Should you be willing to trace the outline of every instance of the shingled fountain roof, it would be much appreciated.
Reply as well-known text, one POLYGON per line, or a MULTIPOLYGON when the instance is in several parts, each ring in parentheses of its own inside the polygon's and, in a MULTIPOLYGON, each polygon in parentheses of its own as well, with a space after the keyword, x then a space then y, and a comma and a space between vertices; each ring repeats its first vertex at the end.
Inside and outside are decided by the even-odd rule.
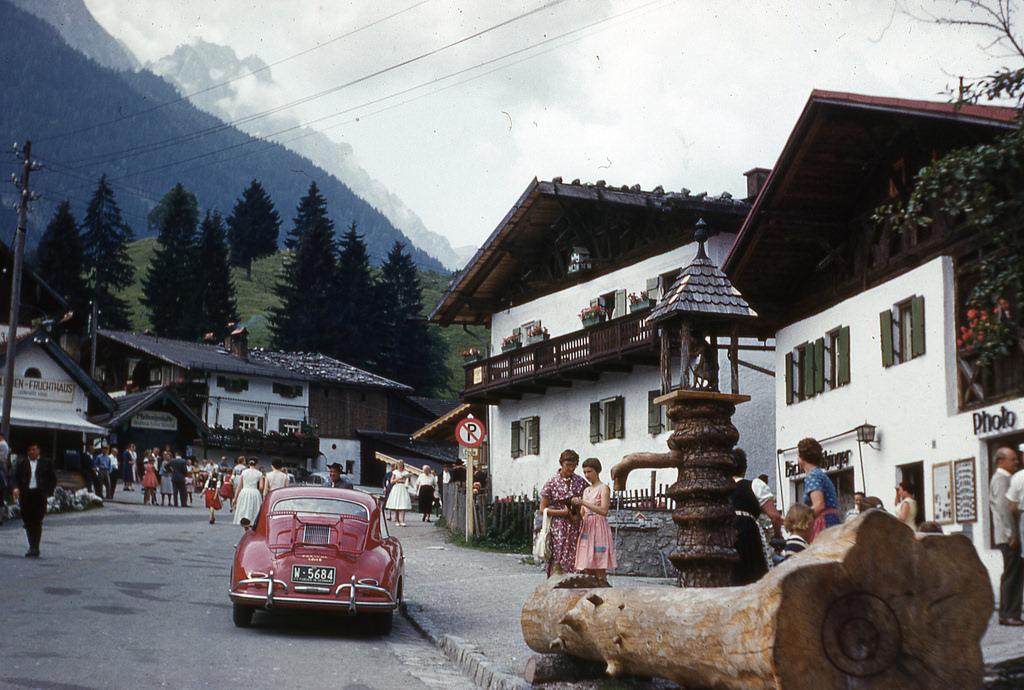
POLYGON ((734 287, 727 277, 707 256, 704 246, 707 235, 703 221, 697 223, 697 232, 695 236, 699 243, 698 253, 692 262, 683 269, 666 294, 658 303, 647 318, 648 323, 659 323, 668 319, 692 316, 703 318, 756 318, 757 314, 749 305, 738 289, 734 287))

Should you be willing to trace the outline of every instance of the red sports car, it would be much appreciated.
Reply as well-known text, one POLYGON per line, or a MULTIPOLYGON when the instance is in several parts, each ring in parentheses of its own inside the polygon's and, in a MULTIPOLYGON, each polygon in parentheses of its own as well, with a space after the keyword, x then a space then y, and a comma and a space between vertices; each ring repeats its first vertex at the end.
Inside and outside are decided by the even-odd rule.
POLYGON ((288 608, 338 611, 346 614, 368 616, 372 629, 381 634, 391 633, 394 609, 401 603, 404 577, 404 558, 400 541, 389 535, 381 506, 377 498, 361 491, 322 487, 298 486, 274 490, 266 497, 254 527, 248 530, 238 543, 231 571, 230 592, 235 626, 248 627, 256 609, 288 608))

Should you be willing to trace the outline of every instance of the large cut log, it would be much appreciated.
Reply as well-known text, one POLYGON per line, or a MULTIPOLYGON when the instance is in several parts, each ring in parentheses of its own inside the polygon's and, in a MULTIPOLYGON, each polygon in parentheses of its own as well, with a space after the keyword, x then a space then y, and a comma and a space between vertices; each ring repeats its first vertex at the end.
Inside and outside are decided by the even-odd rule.
POLYGON ((559 652, 606 663, 607 673, 662 677, 688 687, 756 688, 973 688, 981 685, 983 666, 980 645, 994 602, 988 575, 970 541, 962 535, 916 535, 908 526, 880 511, 870 511, 852 522, 824 531, 806 551, 786 561, 755 584, 740 588, 591 588, 576 576, 551 578, 535 590, 522 609, 522 628, 527 645, 539 653, 559 652))

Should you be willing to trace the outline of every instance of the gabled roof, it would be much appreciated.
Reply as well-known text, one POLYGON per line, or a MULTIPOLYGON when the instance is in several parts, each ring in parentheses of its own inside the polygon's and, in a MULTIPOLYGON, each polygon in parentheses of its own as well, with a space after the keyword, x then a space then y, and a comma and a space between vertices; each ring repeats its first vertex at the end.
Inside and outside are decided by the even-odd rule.
POLYGON ((459 401, 425 397, 419 396, 409 396, 409 400, 420 407, 427 412, 435 417, 442 417, 460 406, 459 401))
POLYGON ((278 365, 254 359, 246 359, 232 354, 219 345, 183 341, 127 332, 100 329, 99 333, 103 337, 166 362, 188 369, 290 380, 311 380, 311 376, 291 371, 278 365))
POLYGON ((547 182, 534 179, 463 270, 453 279, 428 318, 445 326, 454 323, 489 324, 491 314, 515 305, 685 244, 691 241, 693 225, 700 216, 707 218, 715 232, 736 232, 749 206, 725 193, 718 197, 681 191, 668 193, 660 187, 645 192, 638 186, 609 187, 602 181, 592 184, 578 182, 564 183, 559 177, 547 182), (595 258, 593 272, 575 275, 567 272, 568 257, 576 245, 588 249, 595 258))
POLYGON ((283 368, 307 377, 311 380, 327 383, 384 388, 411 393, 412 387, 362 369, 333 358, 317 353, 271 351, 259 349, 253 349, 248 352, 250 361, 260 362, 283 368))
MULTIPOLYGON (((38 346, 42 349, 79 385, 83 388, 88 396, 98 402, 104 409, 111 410, 115 409, 116 403, 88 373, 63 350, 45 328, 41 328, 26 334, 20 331, 15 347, 15 358, 27 349, 34 346, 38 346)), ((0 369, 6 365, 7 350, 5 345, 0 351, 0 369)))
POLYGON ((783 313, 806 296, 808 278, 820 278, 825 267, 833 271, 854 252, 863 252, 852 228, 882 200, 885 192, 875 186, 894 166, 902 164, 908 183, 930 154, 984 142, 1016 126, 1017 111, 1013 108, 973 105, 958 108, 953 104, 814 90, 721 267, 760 315, 765 326, 778 326, 783 313), (912 151, 923 163, 903 156, 912 151))
POLYGON ((111 412, 90 417, 90 422, 111 428, 115 428, 140 411, 145 410, 160 402, 165 400, 176 408, 195 425, 200 434, 204 436, 208 430, 206 424, 172 392, 168 385, 127 394, 114 399, 117 408, 111 412))
POLYGON ((458 446, 454 443, 414 440, 407 434, 387 432, 367 431, 361 430, 356 432, 358 437, 373 440, 377 445, 376 450, 389 454, 388 450, 380 446, 384 445, 397 452, 400 457, 407 457, 411 454, 433 459, 439 462, 458 464, 460 461, 458 457, 458 446))

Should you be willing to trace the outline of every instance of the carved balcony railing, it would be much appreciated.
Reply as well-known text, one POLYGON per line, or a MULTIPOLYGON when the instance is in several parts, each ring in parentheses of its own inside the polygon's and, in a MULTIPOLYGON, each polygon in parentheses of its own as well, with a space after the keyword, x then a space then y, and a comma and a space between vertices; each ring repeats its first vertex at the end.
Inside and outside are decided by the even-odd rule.
POLYGON ((981 352, 967 348, 960 348, 957 352, 957 372, 959 399, 959 409, 965 410, 978 408, 1013 397, 1024 395, 1024 339, 1018 342, 1018 348, 1008 356, 999 358, 984 368, 977 365, 981 352))
POLYGON ((625 316, 562 336, 499 354, 486 359, 466 364, 463 396, 466 401, 494 401, 504 398, 518 399, 525 393, 543 393, 549 386, 568 387, 573 379, 597 380, 603 371, 629 371, 637 364, 657 366, 659 359, 659 343, 655 329, 649 328, 644 319, 647 311, 625 316))

